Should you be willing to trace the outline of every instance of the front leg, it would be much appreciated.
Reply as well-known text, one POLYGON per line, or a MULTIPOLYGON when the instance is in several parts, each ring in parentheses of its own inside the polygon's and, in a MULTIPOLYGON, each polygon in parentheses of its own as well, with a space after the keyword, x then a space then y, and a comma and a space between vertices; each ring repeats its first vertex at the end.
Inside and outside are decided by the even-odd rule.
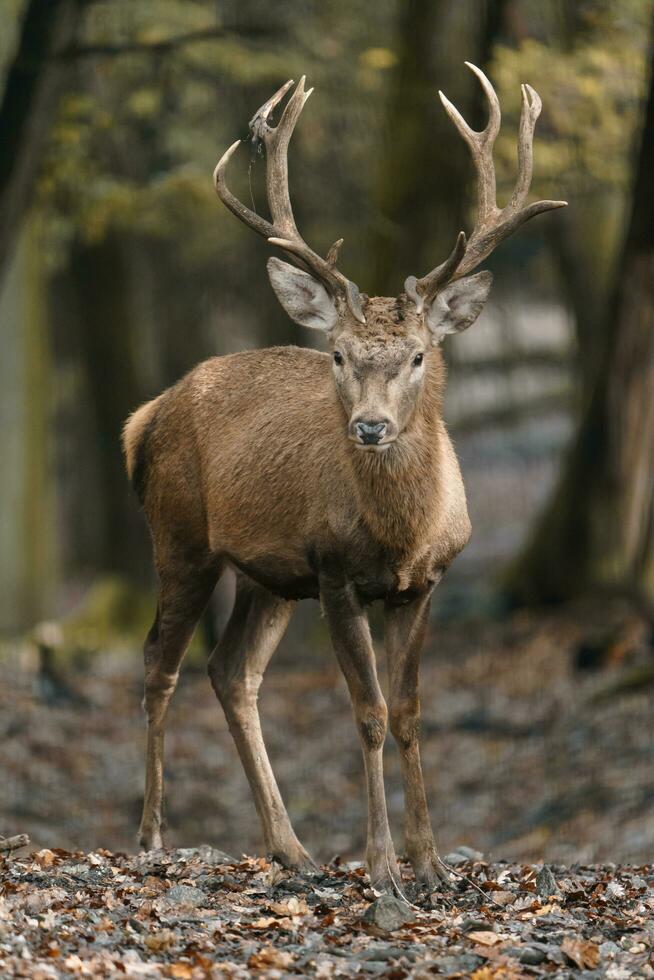
POLYGON ((378 682, 374 652, 367 618, 358 600, 353 586, 346 582, 321 581, 321 600, 328 622, 334 648, 349 689, 362 747, 367 784, 368 811, 366 860, 372 886, 381 891, 402 893, 397 861, 389 829, 384 785, 382 756, 387 726, 387 708, 378 682))
POLYGON ((418 685, 420 656, 426 630, 430 605, 430 591, 403 605, 385 604, 385 635, 389 680, 390 728, 399 748, 405 797, 405 839, 406 851, 418 882, 432 889, 440 879, 449 883, 450 877, 438 853, 432 832, 419 753, 420 706, 418 685))

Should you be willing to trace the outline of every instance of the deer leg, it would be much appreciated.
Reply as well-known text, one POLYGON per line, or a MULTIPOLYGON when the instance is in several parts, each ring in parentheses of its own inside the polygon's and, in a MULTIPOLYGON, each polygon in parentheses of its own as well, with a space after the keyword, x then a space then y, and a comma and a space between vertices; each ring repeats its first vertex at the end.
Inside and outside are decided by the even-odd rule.
POLYGON ((202 612, 210 597, 219 573, 219 569, 188 562, 177 562, 159 568, 159 590, 156 618, 144 644, 145 684, 143 705, 147 721, 146 771, 144 802, 138 842, 146 849, 162 847, 163 761, 165 721, 170 701, 177 684, 180 666, 202 612))
POLYGON ((335 651, 349 689, 362 747, 367 784, 368 814, 366 860, 372 886, 381 891, 401 892, 400 877, 388 822, 384 784, 382 755, 387 726, 387 710, 377 677, 375 657, 367 618, 350 583, 338 587, 321 581, 321 601, 326 614, 335 651))
POLYGON ((314 867, 312 860, 295 835, 275 779, 264 744, 257 705, 257 697, 264 672, 287 626, 295 604, 279 598, 244 577, 239 577, 234 608, 223 635, 209 660, 208 671, 216 694, 221 703, 249 782, 262 826, 266 852, 287 867, 302 868, 314 867))
POLYGON ((430 593, 425 593, 409 603, 401 605, 387 604, 385 608, 385 637, 387 653, 389 681, 389 711, 391 731, 399 747, 405 798, 405 841, 406 851, 418 882, 432 889, 439 878, 450 882, 446 868, 438 854, 431 826, 419 753, 420 707, 418 685, 420 655, 424 640, 430 604, 430 593))

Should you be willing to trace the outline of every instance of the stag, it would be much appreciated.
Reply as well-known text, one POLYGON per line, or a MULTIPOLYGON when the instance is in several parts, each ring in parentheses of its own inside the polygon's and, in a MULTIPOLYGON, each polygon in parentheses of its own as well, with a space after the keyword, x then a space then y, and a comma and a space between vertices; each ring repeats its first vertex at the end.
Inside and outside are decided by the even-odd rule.
POLYGON ((150 524, 158 582, 157 613, 144 645, 147 734, 146 786, 139 840, 144 848, 162 847, 163 747, 166 714, 189 640, 218 579, 228 566, 237 572, 236 598, 231 617, 209 661, 209 676, 224 711, 253 793, 268 854, 289 867, 311 867, 311 859, 294 832, 270 766, 260 726, 256 700, 264 672, 300 599, 318 597, 327 620, 334 650, 348 686, 363 753, 368 803, 366 863, 373 886, 387 891, 400 889, 398 866, 388 823, 381 752, 389 726, 400 751, 406 807, 405 850, 418 882, 430 887, 448 875, 432 834, 419 754, 419 662, 433 589, 471 533, 460 469, 441 414, 445 371, 439 345, 446 335, 464 330, 476 320, 488 296, 492 278, 487 270, 470 275, 498 244, 531 217, 566 204, 561 201, 526 202, 532 175, 532 137, 542 103, 533 88, 523 85, 516 185, 507 206, 498 208, 492 150, 500 125, 500 107, 494 88, 480 69, 470 64, 487 97, 490 118, 483 132, 474 132, 441 92, 443 106, 471 150, 477 175, 478 207, 472 235, 460 233, 449 257, 422 278, 409 277, 396 297, 367 297, 336 267, 340 240, 322 258, 300 236, 289 199, 287 153, 291 136, 309 94, 302 77, 274 127, 270 115, 294 83, 289 80, 261 107, 250 122, 251 134, 265 146, 269 221, 247 207, 228 189, 224 173, 240 142, 227 149, 213 174, 216 192, 231 213, 286 254, 293 264, 270 257, 267 271, 278 300, 295 323, 324 332, 330 353, 288 346, 214 357, 130 416, 123 432, 127 469, 150 524), (383 603, 389 685, 388 708, 379 683, 365 607, 377 599, 383 603))

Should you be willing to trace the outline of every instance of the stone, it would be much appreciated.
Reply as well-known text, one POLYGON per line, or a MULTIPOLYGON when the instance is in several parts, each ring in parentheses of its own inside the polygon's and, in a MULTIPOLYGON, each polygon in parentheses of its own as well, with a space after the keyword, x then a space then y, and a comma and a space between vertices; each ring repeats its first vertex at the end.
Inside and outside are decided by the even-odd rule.
POLYGON ((473 931, 493 931, 493 925, 483 918, 465 917, 460 924, 461 931, 465 933, 473 931))
POLYGON ((168 889, 163 897, 170 905, 178 905, 190 907, 199 907, 208 905, 208 898, 205 892, 196 887, 181 884, 177 884, 168 889))
POLYGON ((539 870, 536 877, 536 885, 539 897, 546 898, 558 893, 558 889, 556 880, 550 868, 544 865, 539 870))
POLYGON ((518 958, 520 962, 526 965, 540 965, 546 958, 546 954, 543 950, 533 946, 527 946, 521 950, 518 958))
POLYGON ((464 855, 458 851, 447 853, 444 859, 445 863, 452 866, 456 866, 464 863, 469 859, 464 855))
POLYGON ((400 928, 412 920, 410 909, 406 904, 394 896, 382 895, 369 906, 363 917, 366 922, 375 926, 382 931, 391 932, 400 928))
POLYGON ((484 856, 483 853, 464 845, 458 845, 456 848, 456 853, 464 856, 467 860, 477 861, 482 860, 484 856))
POLYGON ((212 867, 223 865, 232 865, 236 863, 236 860, 225 852, 208 844, 204 844, 197 847, 185 848, 179 848, 170 853, 172 859, 182 861, 187 861, 200 860, 205 864, 212 867))

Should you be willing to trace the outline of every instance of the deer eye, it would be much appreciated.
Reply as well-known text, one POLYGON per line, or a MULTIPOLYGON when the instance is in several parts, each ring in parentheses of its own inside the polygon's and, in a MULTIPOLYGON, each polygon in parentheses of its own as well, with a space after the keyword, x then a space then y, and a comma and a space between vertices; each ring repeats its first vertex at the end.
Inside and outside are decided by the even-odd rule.
POLYGON ((335 364, 341 366, 344 362, 343 355, 338 351, 333 351, 333 359, 335 364))
POLYGON ((412 365, 415 367, 419 367, 423 363, 424 357, 424 353, 419 353, 413 358, 412 365))

